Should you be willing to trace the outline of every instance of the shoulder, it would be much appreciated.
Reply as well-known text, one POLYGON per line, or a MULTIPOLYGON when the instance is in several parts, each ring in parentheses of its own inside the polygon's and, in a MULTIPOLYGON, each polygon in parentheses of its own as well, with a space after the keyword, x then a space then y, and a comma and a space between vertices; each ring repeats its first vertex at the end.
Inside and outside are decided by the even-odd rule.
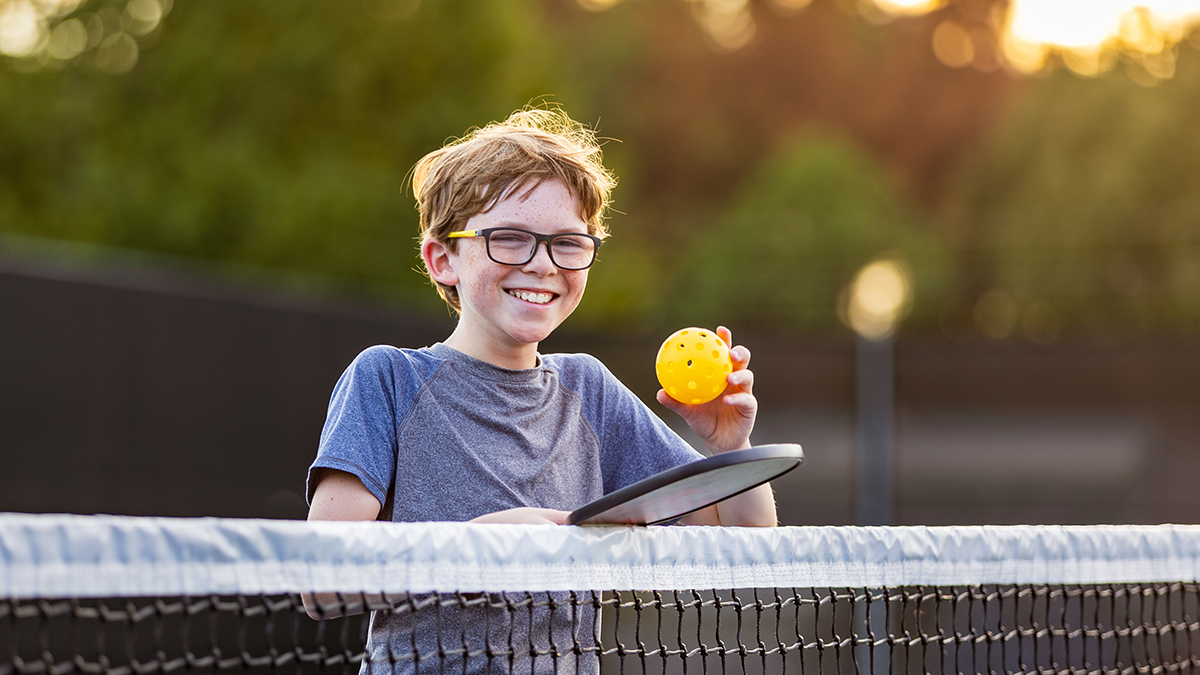
POLYGON ((340 386, 352 386, 356 383, 376 382, 389 383, 393 388, 421 383, 431 378, 444 359, 428 348, 412 349, 402 348, 386 345, 377 345, 368 348, 359 353, 345 370, 340 381, 340 386))
POLYGON ((350 365, 350 369, 358 371, 374 371, 402 369, 423 370, 434 370, 444 359, 438 356, 429 348, 414 349, 400 348, 388 345, 375 345, 364 350, 358 354, 350 365))

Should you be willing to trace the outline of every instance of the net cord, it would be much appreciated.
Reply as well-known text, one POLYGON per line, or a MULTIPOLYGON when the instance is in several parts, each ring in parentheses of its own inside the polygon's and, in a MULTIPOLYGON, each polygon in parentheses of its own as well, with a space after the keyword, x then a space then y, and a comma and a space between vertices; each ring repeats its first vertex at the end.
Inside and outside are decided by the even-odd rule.
POLYGON ((910 585, 1007 584, 1089 584, 1200 580, 1200 525, 1125 526, 818 527, 744 528, 688 527, 586 527, 449 523, 345 523, 202 518, 196 519, 58 515, 0 514, 0 597, 41 598, 76 597, 200 596, 214 594, 271 594, 307 591, 357 593, 627 590, 676 590, 787 587, 894 587, 910 585))

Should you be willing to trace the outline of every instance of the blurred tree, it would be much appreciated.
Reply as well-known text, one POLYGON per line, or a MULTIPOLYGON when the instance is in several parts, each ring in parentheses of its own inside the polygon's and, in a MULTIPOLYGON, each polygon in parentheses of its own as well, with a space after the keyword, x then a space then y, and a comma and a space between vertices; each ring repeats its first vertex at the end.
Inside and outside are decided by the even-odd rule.
POLYGON ((1187 45, 1180 47, 1175 77, 1147 88, 1119 71, 1091 80, 1060 71, 1048 76, 1015 110, 948 198, 949 212, 968 255, 976 264, 964 268, 971 277, 962 284, 985 304, 975 306, 976 319, 984 321, 997 296, 1011 305, 1012 328, 1035 326, 1041 319, 1069 326, 1120 331, 1139 328, 1179 326, 1200 320, 1200 143, 1200 52, 1187 45))
POLYGON ((138 42, 129 37, 131 11, 154 18, 144 0, 87 2, 59 20, 86 27, 87 46, 55 48, 55 31, 42 55, 0 65, 0 231, 252 264, 379 284, 413 302, 437 306, 435 293, 413 291, 426 282, 416 271, 416 218, 410 194, 401 190, 406 172, 421 155, 472 126, 496 119, 555 89, 555 78, 537 3, 530 1, 405 0, 181 2, 138 42))
POLYGON ((916 211, 903 202, 881 165, 849 142, 833 137, 808 137, 788 143, 748 176, 731 205, 697 236, 689 253, 677 259, 678 302, 672 320, 703 325, 729 322, 825 329, 836 323, 838 296, 860 267, 879 256, 896 256, 912 268, 916 311, 939 306, 947 270, 947 252, 937 237, 923 228, 916 211))

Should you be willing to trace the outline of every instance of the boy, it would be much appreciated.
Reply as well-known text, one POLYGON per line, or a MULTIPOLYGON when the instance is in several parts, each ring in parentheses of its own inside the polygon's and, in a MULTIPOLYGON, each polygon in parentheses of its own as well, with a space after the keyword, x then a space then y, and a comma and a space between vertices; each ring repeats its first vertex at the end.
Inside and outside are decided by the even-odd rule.
MULTIPOLYGON (((460 318, 445 342, 415 350, 376 346, 359 355, 339 380, 332 397, 318 455, 308 474, 309 520, 457 521, 562 524, 572 509, 653 474, 701 458, 594 358, 579 354, 540 355, 536 348, 575 308, 582 297, 590 267, 606 231, 603 220, 614 180, 600 162, 600 149, 592 132, 557 110, 523 110, 429 154, 416 165, 412 181, 420 215, 421 255, 428 277, 460 318)), ((723 396, 703 406, 681 405, 659 390, 658 400, 682 416, 713 453, 747 447, 757 408, 746 347, 731 349, 734 368, 723 396)), ((594 631, 593 616, 568 627, 553 625, 544 613, 529 613, 523 626, 484 607, 441 610, 440 628, 469 642, 469 651, 534 643, 548 649, 552 629, 559 646, 594 631)), ((770 487, 765 485, 681 519, 683 524, 765 526, 777 524, 770 487)), ((417 632, 417 639, 396 637, 392 654, 437 651, 437 641, 406 614, 377 614, 372 621, 369 657, 373 663, 388 663, 389 637, 417 632)), ((445 666, 475 673, 496 667, 490 658, 463 663, 461 654, 448 657, 445 666)), ((552 665, 549 656, 530 664, 526 653, 523 670, 545 671, 552 665)), ((595 671, 595 658, 574 661, 582 670, 595 671)), ((718 334, 730 345, 730 331, 719 327, 718 334)))

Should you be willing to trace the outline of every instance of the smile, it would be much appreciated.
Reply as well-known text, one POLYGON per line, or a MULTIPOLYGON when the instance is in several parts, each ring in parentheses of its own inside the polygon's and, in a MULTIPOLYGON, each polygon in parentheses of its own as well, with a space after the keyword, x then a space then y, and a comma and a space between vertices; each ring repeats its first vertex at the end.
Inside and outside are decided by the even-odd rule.
POLYGON ((547 304, 556 296, 551 293, 545 293, 514 290, 505 291, 510 295, 535 304, 547 304))

